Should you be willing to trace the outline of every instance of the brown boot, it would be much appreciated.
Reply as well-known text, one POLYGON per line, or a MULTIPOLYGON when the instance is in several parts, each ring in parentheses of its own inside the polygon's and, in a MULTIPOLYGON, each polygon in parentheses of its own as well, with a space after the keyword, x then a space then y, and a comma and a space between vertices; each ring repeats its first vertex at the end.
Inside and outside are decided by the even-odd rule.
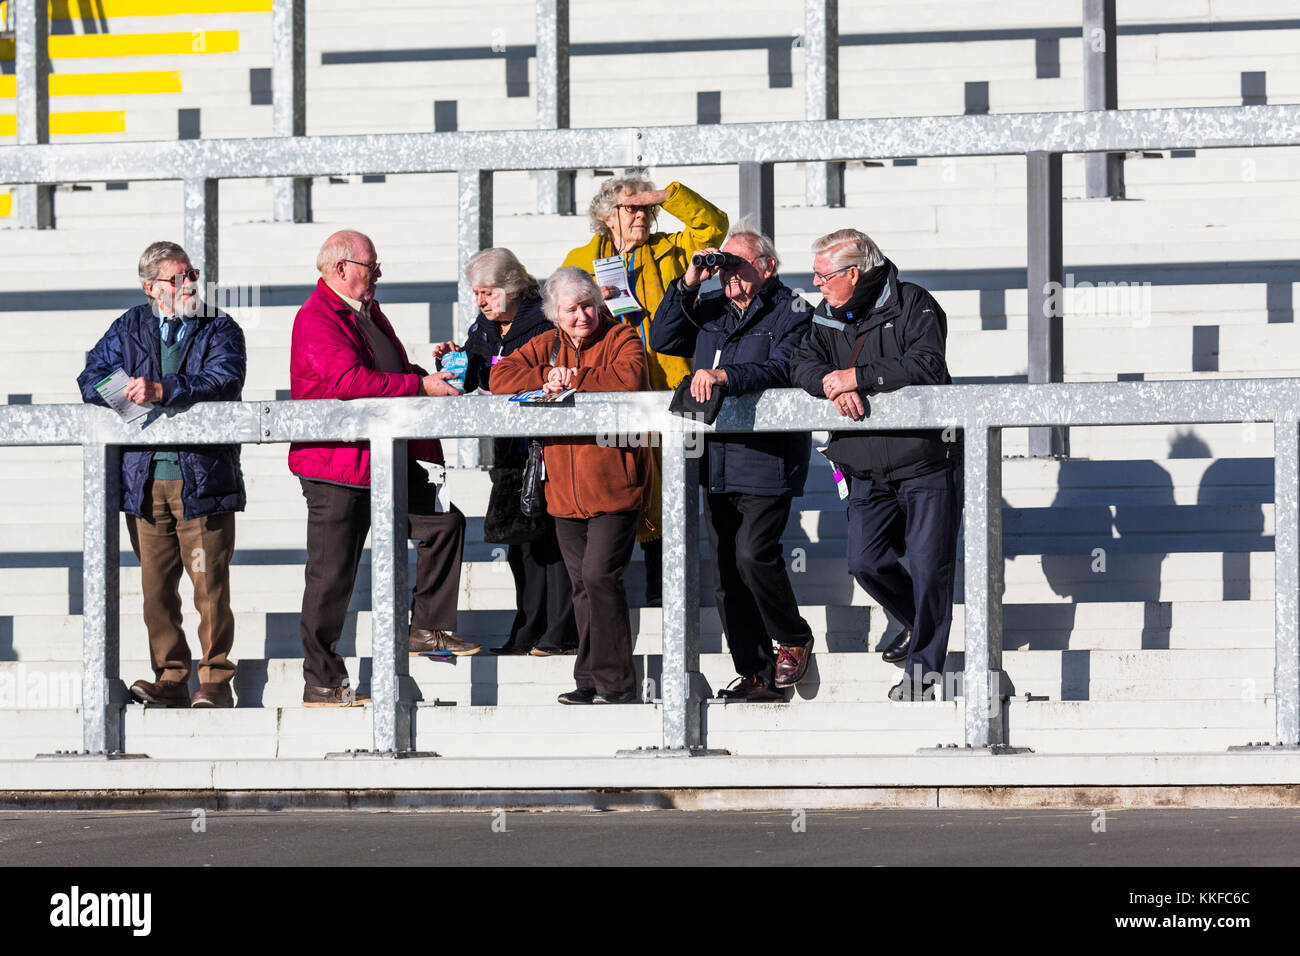
POLYGON ((191 708, 234 708, 234 700, 232 690, 229 683, 201 683, 198 691, 194 694, 191 704, 191 708))
POLYGON ((347 707, 360 706, 369 701, 369 697, 356 694, 350 686, 326 687, 304 684, 303 705, 310 707, 347 707))
POLYGON ((481 645, 460 640, 453 635, 441 630, 430 630, 423 628, 411 627, 409 637, 409 650, 411 656, 429 652, 443 652, 461 656, 477 654, 481 649, 481 645))
POLYGON ((190 697, 187 684, 183 682, 162 680, 155 682, 140 680, 130 686, 130 692, 139 702, 162 707, 190 707, 190 697))

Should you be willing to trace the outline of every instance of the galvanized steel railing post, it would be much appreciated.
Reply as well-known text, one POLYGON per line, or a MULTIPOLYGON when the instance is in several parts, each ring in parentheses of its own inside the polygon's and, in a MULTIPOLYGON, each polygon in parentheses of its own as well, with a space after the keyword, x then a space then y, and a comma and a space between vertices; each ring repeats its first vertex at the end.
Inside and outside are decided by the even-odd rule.
POLYGON ((662 565, 662 664, 663 748, 677 750, 704 747, 699 665, 699 456, 703 449, 703 434, 688 431, 689 425, 676 418, 669 424, 672 430, 662 433, 662 565))
MULTIPOLYGON (((493 245, 493 174, 492 170, 462 169, 458 175, 459 214, 458 223, 458 308, 454 329, 454 341, 463 344, 469 328, 478 311, 470 285, 465 275, 466 264, 473 253, 493 245)), ((465 439, 457 442, 457 461, 462 468, 478 467, 480 463, 480 441, 465 439)))
POLYGON ((124 750, 123 728, 125 688, 120 679, 119 569, 119 530, 121 447, 92 443, 83 446, 83 659, 82 702, 83 750, 101 755, 124 750))
MULTIPOLYGON (((802 41, 805 65, 805 119, 811 121, 837 119, 839 81, 838 58, 839 41, 838 26, 838 0, 805 0, 805 27, 802 41)), ((805 196, 807 206, 844 206, 844 166, 842 162, 810 163, 805 166, 805 196)))
MULTIPOLYGON (((1114 110, 1118 108, 1117 87, 1117 49, 1116 0, 1083 0, 1083 50, 1084 110, 1114 110)), ((1123 153, 1090 153, 1085 156, 1086 192, 1088 198, 1124 198, 1123 153)))
MULTIPOLYGON (((14 0, 9 4, 15 16, 14 63, 17 101, 16 106, 16 140, 18 145, 48 144, 49 140, 49 99, 48 78, 50 71, 48 48, 49 24, 49 5, 41 0, 14 0)), ((49 229, 54 227, 53 185, 22 185, 14 189, 18 210, 17 222, 21 229, 49 229)))
POLYGON ((411 710, 414 696, 409 686, 409 601, 407 545, 408 473, 407 441, 374 434, 370 438, 372 658, 371 689, 373 717, 373 749, 381 754, 412 750, 411 710))
POLYGON ((1274 431, 1275 476, 1274 484, 1275 560, 1275 718, 1278 743, 1300 745, 1300 596, 1300 456, 1300 435, 1296 418, 1275 420, 1274 431))
MULTIPOLYGON (((305 0, 272 0, 272 92, 273 132, 276 137, 305 136, 305 0)), ((273 184, 274 219, 278 221, 311 222, 311 178, 276 179, 273 184)))
POLYGON ((775 236, 774 163, 747 162, 739 164, 739 210, 742 218, 751 217, 757 228, 770 238, 775 236))
MULTIPOLYGON (((568 129, 570 121, 570 81, 569 0, 536 0, 536 47, 537 129, 568 129)), ((574 170, 539 170, 537 174, 538 210, 540 214, 574 215, 575 207, 574 187, 575 175, 574 170)))
POLYGON ((965 666, 964 671, 965 743, 974 748, 1006 744, 1002 712, 1002 599, 1004 566, 1002 544, 1002 429, 976 423, 965 428, 964 484, 965 574, 965 666))
POLYGON ((213 287, 219 282, 218 243, 219 180, 213 179, 186 179, 184 183, 184 246, 191 258, 192 263, 201 273, 201 282, 213 287))
MULTIPOLYGON (((1061 154, 1035 151, 1027 154, 1027 241, 1028 381, 1032 383, 1063 382, 1063 318, 1064 312, 1061 154)), ((1029 456, 1034 457, 1068 456, 1068 430, 1062 426, 1029 428, 1029 456)))

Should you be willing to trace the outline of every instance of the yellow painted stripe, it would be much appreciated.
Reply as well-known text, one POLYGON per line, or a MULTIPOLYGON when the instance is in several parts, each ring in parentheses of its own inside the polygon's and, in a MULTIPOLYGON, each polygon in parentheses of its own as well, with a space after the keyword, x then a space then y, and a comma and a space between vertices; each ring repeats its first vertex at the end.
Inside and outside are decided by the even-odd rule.
MULTIPOLYGON (((49 52, 52 59, 122 56, 205 54, 236 52, 239 47, 239 31, 197 31, 188 32, 132 34, 103 34, 51 36, 49 40, 49 52)), ((0 40, 0 59, 14 59, 14 40, 0 40)))
POLYGON ((197 31, 189 32, 138 34, 102 34, 59 36, 50 36, 49 48, 51 59, 68 58, 224 53, 238 51, 239 31, 197 31))
MULTIPOLYGON (((177 71, 144 71, 140 72, 50 74, 50 95, 92 95, 178 93, 182 92, 181 73, 177 71)), ((16 94, 16 84, 14 75, 0 76, 0 98, 13 98, 16 94)))
POLYGON ((106 18, 142 16, 195 15, 272 12, 272 0, 66 0, 66 2, 51 3, 51 18, 72 20, 87 18, 106 18))
MULTIPOLYGON (((65 0, 65 2, 50 2, 50 19, 55 20, 72 20, 143 16, 199 15, 272 12, 272 0, 173 0, 65 0)), ((8 2, 0 2, 0 20, 6 19, 8 2)))
POLYGON ((12 198, 10 193, 0 194, 0 217, 6 217, 10 215, 12 198))
MULTIPOLYGON (((76 135, 125 132, 125 111, 88 111, 78 112, 50 113, 50 134, 55 135, 76 135)), ((16 135, 16 117, 12 114, 0 115, 0 136, 9 136, 16 135)))

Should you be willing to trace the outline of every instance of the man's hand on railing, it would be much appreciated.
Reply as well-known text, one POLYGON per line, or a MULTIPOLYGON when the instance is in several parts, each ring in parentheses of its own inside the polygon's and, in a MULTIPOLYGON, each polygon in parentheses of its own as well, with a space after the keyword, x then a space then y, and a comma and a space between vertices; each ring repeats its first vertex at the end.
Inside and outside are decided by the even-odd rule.
POLYGON ((425 396, 454 396, 463 394, 460 390, 449 384, 448 379, 454 378, 454 373, 447 371, 445 372, 437 372, 424 377, 421 381, 421 394, 425 396))
POLYGON ((161 383, 149 381, 141 377, 131 379, 129 384, 123 393, 127 399, 137 404, 145 404, 161 402, 163 396, 161 383))
POLYGON ((859 420, 865 416, 866 410, 861 396, 856 392, 846 392, 832 400, 841 414, 854 420, 859 420))
POLYGON ((726 372, 720 369, 700 369, 695 372, 690 385, 690 393, 697 402, 704 402, 709 401, 714 385, 725 385, 727 381, 726 372))
POLYGON ((834 401, 844 393, 857 391, 857 378, 855 369, 846 369, 827 373, 822 380, 823 391, 827 399, 834 401))

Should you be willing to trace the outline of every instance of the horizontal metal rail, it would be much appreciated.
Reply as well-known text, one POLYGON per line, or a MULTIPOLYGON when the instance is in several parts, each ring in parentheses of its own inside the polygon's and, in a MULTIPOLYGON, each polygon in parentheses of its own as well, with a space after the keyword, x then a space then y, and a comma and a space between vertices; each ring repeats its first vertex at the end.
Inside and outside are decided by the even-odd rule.
POLYGON ((77 404, 0 407, 0 446, 81 445, 85 462, 83 747, 94 754, 121 750, 124 689, 118 675, 118 474, 121 448, 134 445, 366 440, 372 445, 373 749, 392 753, 410 748, 413 689, 406 674, 406 564, 404 460, 407 440, 424 437, 463 438, 526 435, 660 435, 664 466, 663 746, 678 750, 703 746, 698 604, 698 456, 700 433, 940 428, 965 441, 965 741, 974 747, 1003 744, 1001 651, 1002 641, 1001 435, 1006 427, 1247 422, 1275 422, 1276 739, 1295 744, 1300 736, 1300 540, 1297 523, 1300 498, 1300 379, 1274 379, 1069 384, 914 387, 870 398, 868 417, 858 423, 843 419, 825 402, 790 388, 726 401, 716 425, 706 427, 668 414, 663 393, 579 395, 571 408, 519 407, 500 397, 213 403, 158 416, 140 428, 125 424, 107 409, 77 404))
POLYGON ((728 124, 712 126, 667 126, 385 134, 0 146, 0 183, 41 184, 87 181, 180 180, 442 172, 462 170, 541 170, 606 166, 676 166, 835 161, 868 158, 995 156, 1034 152, 1067 153, 1114 152, 1185 147, 1214 148, 1300 145, 1300 105, 1083 111, 728 124))

